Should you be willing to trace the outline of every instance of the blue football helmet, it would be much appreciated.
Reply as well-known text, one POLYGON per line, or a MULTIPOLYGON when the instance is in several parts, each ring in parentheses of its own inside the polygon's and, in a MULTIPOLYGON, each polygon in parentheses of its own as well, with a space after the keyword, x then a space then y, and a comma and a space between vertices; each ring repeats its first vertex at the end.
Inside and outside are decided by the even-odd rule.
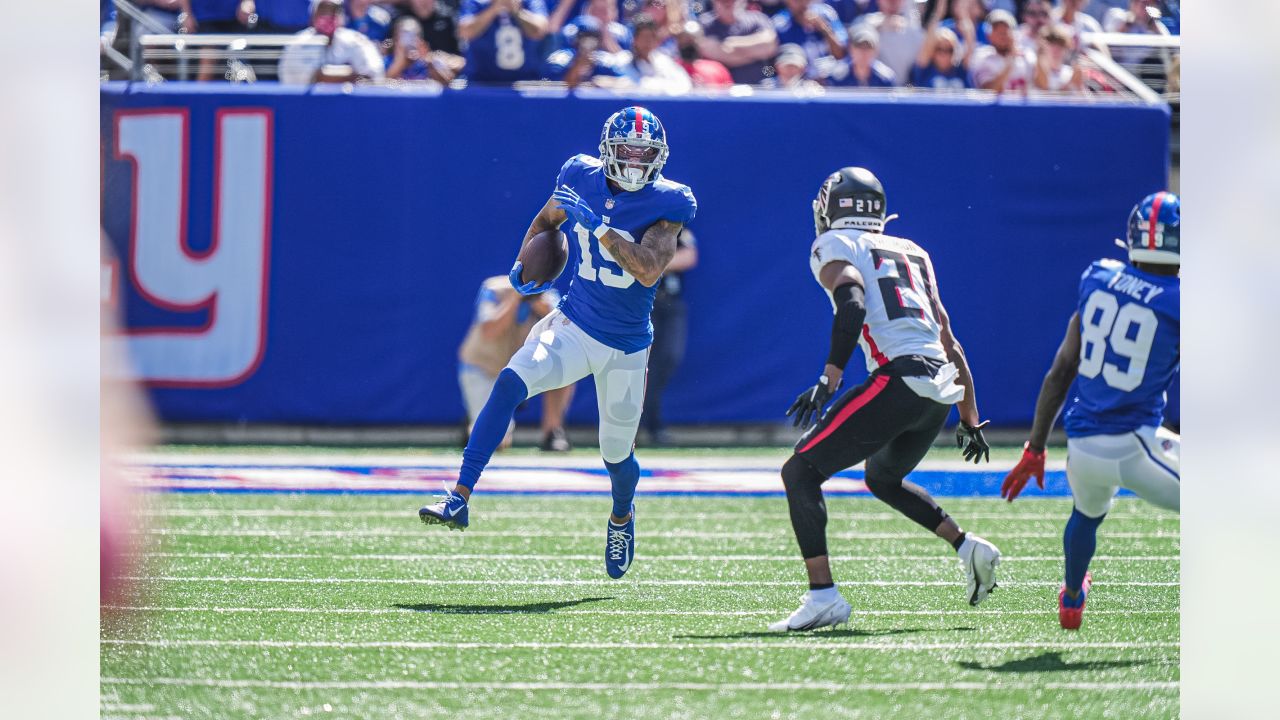
POLYGON ((631 106, 614 113, 604 125, 599 148, 606 177, 617 183, 626 191, 633 192, 658 179, 669 154, 664 126, 653 113, 643 107, 631 106))
POLYGON ((1130 261, 1158 264, 1180 265, 1180 198, 1171 192, 1161 191, 1146 197, 1135 206, 1129 215, 1127 238, 1130 261))

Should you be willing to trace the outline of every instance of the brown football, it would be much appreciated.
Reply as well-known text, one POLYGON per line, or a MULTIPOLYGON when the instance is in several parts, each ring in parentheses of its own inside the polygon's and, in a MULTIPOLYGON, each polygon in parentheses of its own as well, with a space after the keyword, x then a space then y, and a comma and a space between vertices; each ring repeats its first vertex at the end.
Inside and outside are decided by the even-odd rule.
POLYGON ((540 233, 531 238, 520 251, 518 259, 522 264, 521 280, 525 283, 534 282, 541 284, 551 281, 558 277, 565 267, 568 257, 567 239, 558 229, 540 233))

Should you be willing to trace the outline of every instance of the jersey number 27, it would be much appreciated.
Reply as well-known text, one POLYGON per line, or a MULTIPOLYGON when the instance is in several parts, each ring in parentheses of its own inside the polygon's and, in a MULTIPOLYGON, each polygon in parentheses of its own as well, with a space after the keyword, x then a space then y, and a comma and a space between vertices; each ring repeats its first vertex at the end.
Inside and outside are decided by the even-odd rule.
POLYGON ((874 247, 871 251, 878 269, 887 261, 893 262, 896 274, 879 277, 878 284, 887 316, 889 320, 911 317, 922 318, 927 314, 932 315, 932 281, 924 257, 874 247), (915 303, 910 305, 904 300, 909 296, 915 303), (919 275, 921 282, 917 282, 915 275, 919 275))
POLYGON ((1088 297, 1080 320, 1082 341, 1078 373, 1087 378, 1096 378, 1100 372, 1108 386, 1122 391, 1132 391, 1142 383, 1158 323, 1155 313, 1148 307, 1131 302, 1120 306, 1116 296, 1101 290, 1095 290, 1088 297), (1122 370, 1118 365, 1105 361, 1107 346, 1117 355, 1127 360, 1127 368, 1122 370))

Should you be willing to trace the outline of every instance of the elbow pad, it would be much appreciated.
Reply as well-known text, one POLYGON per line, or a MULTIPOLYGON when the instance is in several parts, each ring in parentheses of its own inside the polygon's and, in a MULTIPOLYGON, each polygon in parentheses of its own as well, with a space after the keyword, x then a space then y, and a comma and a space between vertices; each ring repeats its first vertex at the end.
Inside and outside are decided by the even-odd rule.
POLYGON ((827 363, 843 369, 851 357, 856 346, 866 315, 865 296, 863 287, 853 283, 838 286, 833 292, 836 308, 832 329, 830 352, 827 363))

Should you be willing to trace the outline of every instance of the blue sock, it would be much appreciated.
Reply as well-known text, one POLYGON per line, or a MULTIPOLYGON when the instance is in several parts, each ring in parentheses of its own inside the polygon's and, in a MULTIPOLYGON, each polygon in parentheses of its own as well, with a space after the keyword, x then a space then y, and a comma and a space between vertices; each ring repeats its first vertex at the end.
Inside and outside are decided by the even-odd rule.
MULTIPOLYGON (((1069 591, 1077 593, 1081 590, 1085 575, 1096 548, 1096 532, 1106 515, 1091 519, 1074 508, 1064 530, 1063 541, 1065 560, 1065 586, 1069 591)), ((1083 603, 1083 596, 1074 601, 1068 596, 1064 601, 1068 606, 1077 607, 1083 603)))
POLYGON ((625 517, 630 513, 633 499, 640 474, 640 468, 633 453, 625 459, 617 463, 604 462, 605 466, 609 473, 612 485, 613 507, 612 512, 615 517, 625 517))
POLYGON ((505 436, 517 406, 527 398, 528 390, 523 380, 512 370, 504 369, 499 375, 489 397, 477 418, 463 453, 463 461, 457 484, 472 490, 485 467, 505 436))

